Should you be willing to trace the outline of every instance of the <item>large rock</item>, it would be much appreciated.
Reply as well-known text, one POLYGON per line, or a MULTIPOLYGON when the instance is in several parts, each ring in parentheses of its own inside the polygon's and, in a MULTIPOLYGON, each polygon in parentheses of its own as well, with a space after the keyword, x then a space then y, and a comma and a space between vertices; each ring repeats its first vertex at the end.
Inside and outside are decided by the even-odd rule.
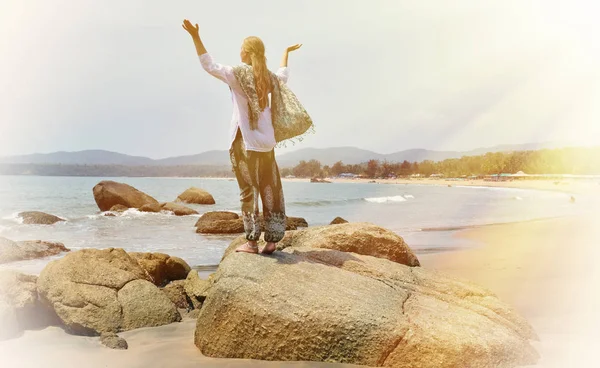
POLYGON ((138 261, 139 265, 149 274, 153 283, 157 286, 163 286, 167 284, 171 281, 185 279, 192 268, 182 259, 178 257, 173 257, 163 253, 152 253, 130 252, 129 255, 138 261))
POLYGON ((39 240, 25 241, 21 241, 15 242, 0 236, 0 264, 15 261, 41 258, 58 254, 62 252, 67 252, 70 250, 64 246, 64 244, 56 242, 48 242, 39 240))
POLYGON ((537 337, 528 323, 490 292, 469 283, 449 278, 435 272, 404 265, 384 259, 333 250, 308 248, 289 248, 267 257, 235 252, 223 260, 219 267, 197 320, 195 343, 204 356, 214 357, 295 361, 321 361, 408 368, 511 367, 534 364, 539 357, 528 341, 537 337))
POLYGON ((23 330, 44 327, 57 321, 52 311, 39 302, 36 286, 37 276, 23 274, 15 271, 7 270, 0 270, 0 340, 18 336, 23 330))
POLYGON ((160 212, 160 204, 152 197, 127 184, 106 180, 100 182, 94 186, 93 191, 94 198, 100 210, 105 211, 111 210, 116 205, 121 205, 130 208, 140 209, 146 205, 145 210, 155 212, 160 212))
POLYGON ((181 319, 175 307, 161 291, 151 283, 152 279, 136 260, 121 249, 108 248, 103 250, 85 249, 70 253, 61 259, 50 262, 41 273, 37 282, 38 290, 41 297, 52 306, 66 327, 75 334, 95 335, 105 332, 117 332, 133 328, 144 327, 145 322, 150 326, 170 323, 181 319))
POLYGON ((61 218, 54 215, 38 211, 26 211, 18 214, 18 217, 22 218, 24 224, 41 224, 50 225, 58 222, 65 221, 65 220, 61 218))
POLYGON ((198 212, 197 211, 179 204, 171 202, 161 203, 161 208, 162 210, 171 212, 175 215, 178 216, 182 216, 198 214, 198 212))
POLYGON ((215 204, 215 200, 211 194, 204 190, 196 187, 191 187, 185 191, 177 197, 176 202, 181 202, 199 204, 215 204))
MULTIPOLYGON (((410 266, 420 266, 419 261, 412 251, 400 236, 391 231, 369 223, 347 223, 334 226, 322 226, 293 231, 287 231, 284 237, 278 244, 278 251, 290 247, 305 247, 331 249, 388 259, 392 261, 410 266)), ((246 241, 244 237, 239 237, 234 240, 224 252, 224 258, 246 241)))

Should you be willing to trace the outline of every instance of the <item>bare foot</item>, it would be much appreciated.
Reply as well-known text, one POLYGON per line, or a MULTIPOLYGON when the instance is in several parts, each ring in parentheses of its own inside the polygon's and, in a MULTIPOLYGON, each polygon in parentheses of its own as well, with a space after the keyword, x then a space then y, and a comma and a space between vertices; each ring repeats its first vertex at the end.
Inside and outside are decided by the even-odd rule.
POLYGON ((255 244, 250 244, 250 242, 247 242, 236 248, 235 252, 243 252, 247 253, 258 254, 258 246, 255 242, 255 244))
POLYGON ((261 254, 271 254, 276 250, 277 246, 277 244, 272 242, 268 242, 265 247, 261 250, 261 254))

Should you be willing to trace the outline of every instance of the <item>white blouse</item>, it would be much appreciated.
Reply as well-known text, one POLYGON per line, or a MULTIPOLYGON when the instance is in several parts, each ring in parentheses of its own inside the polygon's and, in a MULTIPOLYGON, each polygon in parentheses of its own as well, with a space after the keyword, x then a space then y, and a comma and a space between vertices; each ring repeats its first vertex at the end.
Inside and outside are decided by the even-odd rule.
MULTIPOLYGON (((247 150, 263 152, 267 152, 273 149, 276 144, 273 127, 271 119, 271 112, 270 107, 266 107, 260 115, 257 124, 257 129, 251 130, 249 125, 248 100, 236 79, 233 71, 233 67, 214 62, 210 54, 206 53, 199 56, 202 67, 210 74, 228 84, 232 91, 233 113, 230 125, 230 148, 234 140, 239 126, 247 150)), ((275 73, 282 82, 287 83, 289 71, 287 67, 282 67, 275 73)))

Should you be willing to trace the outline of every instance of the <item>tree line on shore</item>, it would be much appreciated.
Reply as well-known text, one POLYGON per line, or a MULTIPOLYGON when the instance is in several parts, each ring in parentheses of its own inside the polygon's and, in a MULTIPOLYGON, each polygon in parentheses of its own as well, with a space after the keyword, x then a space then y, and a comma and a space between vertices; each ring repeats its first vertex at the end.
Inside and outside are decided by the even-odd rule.
MULTIPOLYGON (((505 173, 514 173, 522 171, 528 174, 600 174, 600 147, 571 147, 573 148, 545 149, 532 151, 498 152, 475 156, 467 156, 435 162, 430 160, 418 162, 393 162, 373 160, 360 164, 344 164, 341 160, 330 166, 321 164, 318 160, 302 161, 294 167, 280 169, 282 178, 291 175, 298 177, 331 177, 346 173, 372 178, 396 176, 408 176, 417 174, 427 177, 433 174, 441 174, 446 177, 477 176, 505 173)), ((153 166, 101 165, 49 164, 0 164, 0 175, 78 176, 173 177, 234 177, 230 166, 199 165, 153 166)))
POLYGON ((506 173, 516 173, 520 171, 529 174, 600 174, 600 147, 571 147, 566 148, 525 151, 487 153, 483 155, 473 156, 467 156, 435 162, 430 160, 418 162, 392 162, 372 160, 362 164, 347 165, 340 161, 331 166, 321 164, 318 160, 302 161, 294 167, 281 169, 281 173, 283 177, 291 175, 298 177, 334 177, 344 173, 348 173, 370 178, 418 175, 427 177, 433 174, 441 174, 446 177, 479 176, 506 173))

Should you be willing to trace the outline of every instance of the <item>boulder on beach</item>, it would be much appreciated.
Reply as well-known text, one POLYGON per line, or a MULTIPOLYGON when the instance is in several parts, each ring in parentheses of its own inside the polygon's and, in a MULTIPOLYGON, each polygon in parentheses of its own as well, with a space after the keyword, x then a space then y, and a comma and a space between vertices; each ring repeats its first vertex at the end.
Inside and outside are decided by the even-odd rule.
MULTIPOLYGON (((309 227, 305 229, 293 231, 287 231, 284 237, 278 244, 278 251, 290 247, 305 247, 327 249, 331 249, 382 258, 409 266, 420 266, 418 259, 409 247, 400 236, 391 231, 369 223, 347 223, 334 226, 309 227)), ((223 258, 227 257, 237 247, 245 242, 244 236, 235 239, 225 251, 223 258)))
POLYGON ((311 361, 336 362, 375 366, 411 368, 504 367, 535 364, 539 357, 528 340, 537 338, 535 332, 524 319, 490 292, 467 282, 453 279, 419 267, 410 267, 385 259, 328 249, 291 247, 269 256, 260 256, 243 253, 232 253, 221 262, 212 282, 197 320, 194 342, 202 354, 209 357, 255 359, 277 361, 311 361))
POLYGON ((94 198, 100 210, 103 211, 113 210, 113 206, 117 205, 121 205, 127 208, 133 208, 140 209, 144 206, 144 210, 154 212, 159 212, 161 208, 157 200, 147 194, 127 184, 108 180, 104 180, 95 185, 93 189, 94 198))
POLYGON ((348 223, 348 221, 340 217, 335 217, 330 223, 330 225, 334 225, 339 224, 348 223))
POLYGON ((56 322, 56 318, 52 310, 39 302, 36 284, 37 277, 10 270, 0 270, 0 340, 16 337, 26 329, 40 328, 47 326, 56 322))
POLYGON ((160 205, 162 210, 172 212, 174 215, 179 216, 184 216, 198 214, 198 212, 197 211, 177 203, 171 202, 167 202, 160 205))
POLYGON ((67 252, 70 250, 61 243, 37 240, 25 241, 12 241, 6 238, 0 237, 0 264, 16 261, 41 258, 58 254, 62 252, 67 252))
POLYGON ((185 286, 186 280, 177 280, 168 284, 161 289, 173 304, 179 309, 184 309, 188 310, 193 309, 193 307, 188 300, 188 298, 185 290, 185 286))
POLYGON ((38 211, 26 211, 18 214, 18 217, 22 218, 24 224, 38 224, 49 225, 54 224, 58 222, 65 221, 65 220, 61 218, 54 215, 38 211))
POLYGON ((216 203, 212 195, 206 191, 200 188, 195 187, 191 187, 179 195, 175 201, 177 202, 181 202, 197 204, 204 204, 211 205, 216 203))
POLYGON ((310 180, 311 183, 330 183, 332 182, 325 179, 323 179, 316 177, 312 177, 310 180))
POLYGON ((157 286, 163 286, 174 280, 180 280, 186 278, 191 269, 189 265, 182 259, 178 257, 170 256, 168 254, 160 253, 129 252, 128 254, 137 261, 142 268, 146 271, 151 278, 151 281, 157 286))
POLYGON ((97 335, 103 332, 117 332, 137 328, 164 325, 181 319, 176 307, 162 291, 152 283, 153 279, 139 263, 122 249, 109 248, 101 250, 95 249, 85 249, 69 253, 61 259, 50 262, 42 271, 37 281, 38 291, 42 299, 52 307, 67 329, 76 334, 97 335))

